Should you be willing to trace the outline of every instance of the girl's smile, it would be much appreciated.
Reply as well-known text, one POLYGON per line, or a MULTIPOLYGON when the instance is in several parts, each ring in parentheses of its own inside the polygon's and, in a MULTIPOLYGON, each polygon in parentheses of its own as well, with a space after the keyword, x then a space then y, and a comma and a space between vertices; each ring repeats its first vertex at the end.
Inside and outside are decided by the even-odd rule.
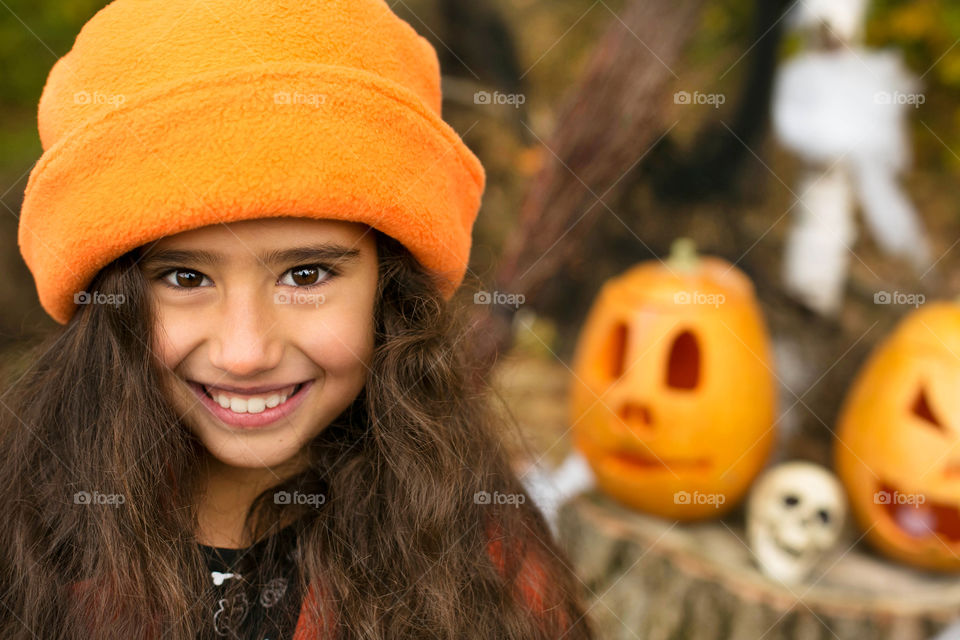
POLYGON ((228 425, 242 429, 269 427, 277 421, 290 415, 299 407, 314 385, 314 379, 294 384, 254 388, 244 393, 237 390, 201 384, 194 381, 188 381, 189 385, 213 415, 228 425))

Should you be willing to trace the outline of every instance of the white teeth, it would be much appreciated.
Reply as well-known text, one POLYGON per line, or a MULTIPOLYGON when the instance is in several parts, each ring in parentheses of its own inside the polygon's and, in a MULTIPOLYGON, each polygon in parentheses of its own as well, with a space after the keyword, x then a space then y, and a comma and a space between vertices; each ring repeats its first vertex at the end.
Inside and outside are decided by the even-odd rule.
POLYGON ((229 409, 236 413, 261 413, 267 408, 273 408, 285 402, 296 387, 294 386, 286 389, 284 393, 275 393, 268 396, 262 396, 240 397, 232 396, 220 391, 207 389, 210 393, 215 401, 224 409, 229 409))

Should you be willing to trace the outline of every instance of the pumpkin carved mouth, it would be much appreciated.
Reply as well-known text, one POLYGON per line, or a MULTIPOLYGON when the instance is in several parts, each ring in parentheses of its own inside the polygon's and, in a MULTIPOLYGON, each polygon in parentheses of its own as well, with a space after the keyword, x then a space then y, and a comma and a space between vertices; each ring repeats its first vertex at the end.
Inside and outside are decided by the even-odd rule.
POLYGON ((707 458, 685 459, 670 459, 637 453, 619 452, 609 455, 609 458, 621 464, 652 470, 660 470, 705 471, 712 465, 707 458))
POLYGON ((952 543, 960 543, 960 508, 955 504, 933 501, 918 493, 910 493, 901 491, 889 483, 883 482, 878 487, 878 501, 886 514, 901 531, 914 538, 923 538, 937 536, 952 543), (898 495, 911 498, 906 500, 898 499, 898 495))

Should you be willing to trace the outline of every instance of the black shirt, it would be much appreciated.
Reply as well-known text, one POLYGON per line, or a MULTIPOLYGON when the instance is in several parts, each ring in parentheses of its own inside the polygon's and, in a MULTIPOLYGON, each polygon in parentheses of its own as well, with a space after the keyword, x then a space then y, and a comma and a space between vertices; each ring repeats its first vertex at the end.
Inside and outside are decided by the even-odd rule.
POLYGON ((298 554, 296 529, 291 524, 274 534, 278 541, 280 572, 265 576, 263 566, 268 537, 245 549, 233 549, 199 545, 206 559, 212 586, 216 592, 213 616, 214 627, 218 635, 239 640, 288 640, 292 638, 302 599, 298 579, 298 554), (242 579, 245 584, 244 590, 229 597, 226 592, 229 581, 242 579))

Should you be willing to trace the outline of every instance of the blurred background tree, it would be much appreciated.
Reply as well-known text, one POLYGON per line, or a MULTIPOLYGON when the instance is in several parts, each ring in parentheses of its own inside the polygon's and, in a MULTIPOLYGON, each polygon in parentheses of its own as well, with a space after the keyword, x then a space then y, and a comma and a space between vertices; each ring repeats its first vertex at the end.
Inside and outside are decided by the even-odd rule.
POLYGON ((947 171, 955 175, 960 169, 960 68, 960 4, 947 0, 874 0, 867 31, 868 41, 873 46, 894 46, 904 53, 907 63, 922 79, 927 100, 923 112, 922 122, 917 122, 917 152, 919 160, 929 169, 947 171))

